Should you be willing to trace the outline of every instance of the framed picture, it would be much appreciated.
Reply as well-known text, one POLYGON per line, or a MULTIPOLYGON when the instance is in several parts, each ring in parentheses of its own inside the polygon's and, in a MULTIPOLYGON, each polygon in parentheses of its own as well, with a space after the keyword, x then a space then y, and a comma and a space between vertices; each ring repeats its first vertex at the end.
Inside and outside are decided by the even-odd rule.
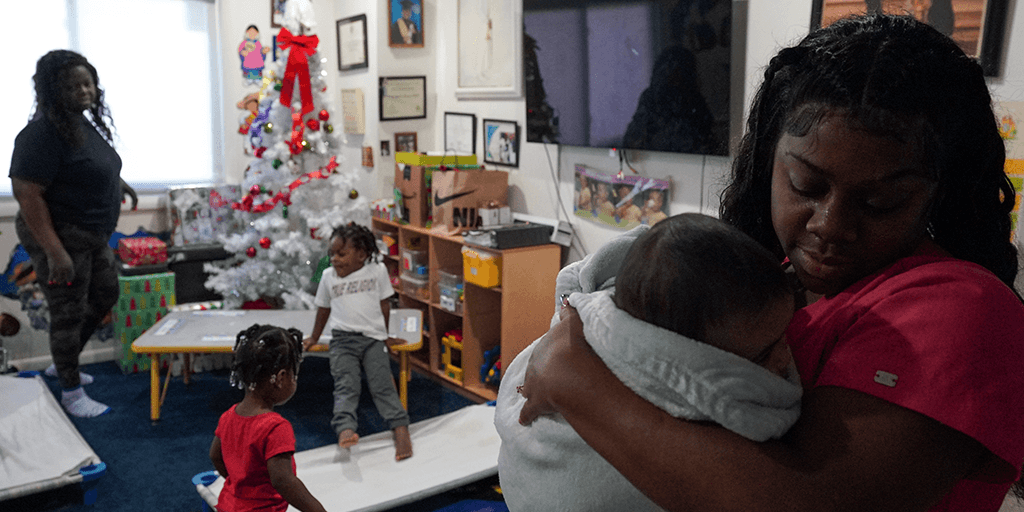
POLYGON ((424 47, 423 30, 423 0, 388 0, 389 11, 388 22, 388 39, 390 47, 411 47, 420 48, 424 47))
POLYGON ((365 13, 336 21, 339 71, 344 71, 368 67, 367 24, 367 19, 365 13))
POLYGON ((417 153, 417 136, 416 132, 402 132, 400 133, 395 133, 395 151, 400 152, 417 153))
POLYGON ((1008 15, 1008 0, 932 0, 928 2, 907 2, 903 0, 866 0, 862 3, 839 0, 812 0, 811 29, 827 26, 842 17, 855 13, 882 11, 897 14, 910 14, 952 38, 966 54, 979 60, 986 76, 996 76, 1000 71, 1006 20, 1008 15))
POLYGON ((458 0, 458 29, 457 48, 458 52, 456 97, 460 99, 493 99, 498 98, 511 99, 520 98, 522 94, 522 2, 514 0, 458 0))
POLYGON ((379 77, 379 104, 380 120, 385 121, 409 119, 419 119, 426 118, 426 76, 408 76, 406 77, 379 77))
POLYGON ((271 26, 274 28, 279 28, 283 26, 284 15, 285 13, 286 0, 270 0, 271 14, 271 26))
POLYGON ((519 143, 519 125, 514 121, 508 121, 488 119, 483 119, 484 162, 514 167, 518 167, 519 143))
POLYGON ((449 151, 459 155, 468 155, 476 153, 475 137, 476 129, 476 114, 449 112, 445 112, 444 117, 444 150, 447 154, 449 151))

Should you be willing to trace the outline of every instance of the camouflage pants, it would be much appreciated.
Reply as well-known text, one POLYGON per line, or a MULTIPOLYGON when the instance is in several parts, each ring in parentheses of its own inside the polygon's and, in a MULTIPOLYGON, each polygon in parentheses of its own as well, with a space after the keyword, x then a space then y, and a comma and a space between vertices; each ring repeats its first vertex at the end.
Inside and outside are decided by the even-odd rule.
POLYGON ((63 283, 48 284, 49 268, 46 255, 42 248, 35 240, 19 212, 15 224, 19 239, 30 257, 37 277, 37 281, 48 303, 50 314, 50 348, 53 361, 58 373, 59 383, 64 390, 79 386, 79 356, 85 345, 103 319, 117 301, 119 295, 118 276, 113 253, 108 244, 109 235, 90 231, 68 224, 59 224, 54 226, 57 235, 73 262, 74 279, 70 287, 63 283))

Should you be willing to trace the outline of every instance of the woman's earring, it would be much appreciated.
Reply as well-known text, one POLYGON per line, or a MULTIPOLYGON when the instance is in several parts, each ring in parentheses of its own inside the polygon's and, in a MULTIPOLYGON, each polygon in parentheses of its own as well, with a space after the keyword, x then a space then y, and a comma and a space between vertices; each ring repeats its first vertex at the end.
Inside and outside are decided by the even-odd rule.
POLYGON ((272 374, 269 380, 269 382, 272 384, 276 383, 277 378, 277 374, 272 374))

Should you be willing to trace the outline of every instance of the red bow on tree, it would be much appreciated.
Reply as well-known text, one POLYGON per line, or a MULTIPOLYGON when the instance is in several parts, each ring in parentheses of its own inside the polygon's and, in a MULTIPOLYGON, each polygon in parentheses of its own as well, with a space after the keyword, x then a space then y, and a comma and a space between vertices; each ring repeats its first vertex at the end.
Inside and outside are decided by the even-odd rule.
POLYGON ((302 107, 302 114, 305 115, 314 109, 311 90, 308 57, 314 53, 319 41, 317 35, 305 36, 297 36, 292 34, 286 28, 282 28, 277 39, 279 44, 283 50, 290 50, 283 83, 280 93, 280 99, 283 105, 290 106, 295 79, 299 79, 299 90, 302 107))

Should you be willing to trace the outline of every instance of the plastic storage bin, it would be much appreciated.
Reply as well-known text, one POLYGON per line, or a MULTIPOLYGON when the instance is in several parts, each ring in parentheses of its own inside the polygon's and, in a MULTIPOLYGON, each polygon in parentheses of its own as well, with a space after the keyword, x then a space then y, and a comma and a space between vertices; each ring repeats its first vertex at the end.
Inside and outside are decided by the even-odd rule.
POLYGON ((428 286, 429 280, 425 277, 420 276, 411 273, 403 272, 400 277, 402 284, 402 291, 407 295, 423 301, 429 301, 429 290, 428 286))
POLYGON ((424 275, 427 270, 419 271, 420 268, 427 269, 427 255, 425 250, 418 250, 403 248, 401 251, 401 261, 403 270, 411 273, 424 275))
POLYGON ((495 287, 501 285, 501 259, 500 255, 468 246, 463 246, 461 250, 463 255, 464 269, 464 277, 465 281, 482 287, 495 287))
POLYGON ((458 314, 462 314, 463 296, 463 280, 461 275, 440 270, 438 270, 439 282, 439 297, 440 306, 444 309, 458 314))
POLYGON ((397 256, 399 252, 397 240, 397 233, 394 233, 382 230, 374 229, 373 233, 375 237, 377 246, 382 254, 390 256, 397 256))

